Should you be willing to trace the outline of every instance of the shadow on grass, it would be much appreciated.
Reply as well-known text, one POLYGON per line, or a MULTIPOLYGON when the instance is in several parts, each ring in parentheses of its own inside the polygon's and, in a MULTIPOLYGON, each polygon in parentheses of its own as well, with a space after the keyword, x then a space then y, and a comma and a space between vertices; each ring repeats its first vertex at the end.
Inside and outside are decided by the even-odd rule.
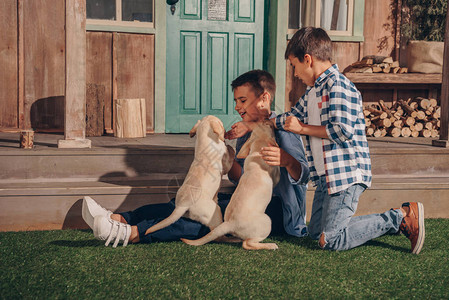
POLYGON ((50 242, 49 244, 62 247, 80 248, 87 247, 97 247, 102 246, 105 244, 103 242, 95 239, 91 239, 93 240, 59 240, 50 242))
MULTIPOLYGON (((269 238, 273 239, 274 241, 283 242, 298 246, 312 250, 322 250, 318 245, 318 241, 306 236, 301 238, 293 237, 285 235, 280 235, 278 236, 270 236, 269 238)), ((381 241, 375 240, 371 240, 364 244, 359 246, 360 247, 364 246, 373 247, 377 247, 389 249, 396 251, 405 253, 409 253, 410 249, 389 244, 381 241)))
POLYGON ((407 253, 411 252, 410 251, 410 249, 396 246, 379 241, 375 240, 372 240, 363 245, 364 246, 368 246, 372 247, 372 246, 376 247, 380 247, 390 249, 396 251, 407 253))

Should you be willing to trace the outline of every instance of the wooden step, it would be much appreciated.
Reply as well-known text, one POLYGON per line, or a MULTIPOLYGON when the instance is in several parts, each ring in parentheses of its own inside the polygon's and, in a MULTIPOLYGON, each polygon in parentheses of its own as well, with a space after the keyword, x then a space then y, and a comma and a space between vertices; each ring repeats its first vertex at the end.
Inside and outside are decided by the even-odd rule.
MULTIPOLYGON (((117 180, 105 180, 101 182, 90 180, 76 181, 72 180, 39 182, 38 180, 0 183, 0 231, 7 231, 76 228, 88 228, 81 217, 81 205, 83 196, 88 195, 92 197, 109 210, 119 212, 131 210, 146 204, 150 204, 167 202, 174 197, 178 188, 182 184, 183 174, 157 174, 153 176, 134 179, 124 178, 117 180)), ((427 218, 449 218, 449 201, 442 201, 449 198, 449 177, 444 178, 440 177, 432 178, 375 177, 371 188, 367 190, 362 194, 356 214, 361 215, 383 212, 391 208, 398 208, 403 202, 418 201, 424 203, 427 218)), ((309 218, 315 189, 309 184, 307 195, 307 209, 309 218)), ((220 192, 231 193, 235 187, 224 177, 220 192)))

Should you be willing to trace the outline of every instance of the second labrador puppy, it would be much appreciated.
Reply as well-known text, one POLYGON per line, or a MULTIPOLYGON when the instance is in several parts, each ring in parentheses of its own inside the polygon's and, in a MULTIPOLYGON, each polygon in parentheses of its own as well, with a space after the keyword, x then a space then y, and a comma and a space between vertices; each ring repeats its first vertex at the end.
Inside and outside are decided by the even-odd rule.
POLYGON ((170 225, 182 217, 186 217, 199 222, 207 226, 212 230, 224 221, 220 208, 217 203, 217 194, 221 183, 222 175, 227 174, 232 166, 234 159, 235 151, 231 146, 227 146, 224 142, 224 128, 222 122, 215 116, 209 115, 198 121, 190 132, 190 137, 196 136, 194 159, 182 185, 177 192, 175 202, 176 207, 170 216, 158 223, 148 229, 145 234, 151 233, 166 227, 170 225))
POLYGON ((244 164, 244 172, 241 177, 237 187, 225 211, 224 222, 201 239, 196 240, 180 239, 185 243, 197 246, 207 243, 225 235, 230 234, 243 240, 243 248, 248 250, 269 249, 275 250, 279 247, 274 243, 260 243, 271 233, 271 219, 265 213, 266 208, 271 200, 273 187, 278 183, 280 176, 280 170, 278 166, 271 166, 267 165, 261 156, 260 151, 262 147, 276 144, 273 127, 271 123, 267 121, 260 124, 252 132, 251 136, 241 149, 237 156, 239 158, 246 158, 244 164))

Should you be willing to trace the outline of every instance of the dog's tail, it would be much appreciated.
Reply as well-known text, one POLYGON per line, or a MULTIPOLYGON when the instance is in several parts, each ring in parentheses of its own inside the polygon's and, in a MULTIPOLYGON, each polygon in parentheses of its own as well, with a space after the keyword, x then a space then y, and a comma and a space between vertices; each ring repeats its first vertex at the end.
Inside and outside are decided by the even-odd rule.
POLYGON ((159 230, 169 226, 178 220, 187 212, 188 208, 189 207, 182 207, 176 206, 171 215, 166 218, 165 219, 149 228, 144 234, 148 234, 159 230))
POLYGON ((185 243, 190 245, 197 246, 203 245, 214 240, 223 236, 230 233, 232 228, 232 224, 228 222, 223 222, 209 233, 203 237, 199 239, 195 240, 191 240, 182 238, 180 239, 185 243))

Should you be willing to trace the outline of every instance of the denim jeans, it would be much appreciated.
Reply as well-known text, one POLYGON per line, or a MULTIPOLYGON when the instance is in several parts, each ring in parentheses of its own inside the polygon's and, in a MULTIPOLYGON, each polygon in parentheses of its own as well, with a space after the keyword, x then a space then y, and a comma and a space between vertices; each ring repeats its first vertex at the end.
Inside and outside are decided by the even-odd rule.
POLYGON ((321 176, 316 189, 313 202, 311 218, 308 229, 310 237, 318 240, 323 232, 325 244, 323 248, 333 250, 347 250, 363 244, 370 240, 388 233, 393 233, 398 232, 403 216, 400 209, 393 210, 393 209, 381 214, 375 214, 353 217, 357 208, 359 197, 365 189, 364 185, 357 184, 353 185, 347 189, 329 196, 325 176, 321 176))
MULTIPOLYGON (((194 239, 198 239, 210 232, 209 228, 198 222, 183 217, 172 224, 155 232, 149 234, 145 234, 147 229, 169 216, 173 211, 175 207, 175 199, 172 199, 169 203, 151 204, 140 207, 133 211, 120 213, 130 226, 137 226, 141 244, 143 243, 178 241, 181 238, 194 239)), ((266 210, 266 214, 272 219, 272 229, 271 234, 286 234, 283 225, 282 202, 279 197, 273 197, 266 210)), ((231 194, 224 194, 218 193, 218 202, 223 214, 231 198, 231 194)))

